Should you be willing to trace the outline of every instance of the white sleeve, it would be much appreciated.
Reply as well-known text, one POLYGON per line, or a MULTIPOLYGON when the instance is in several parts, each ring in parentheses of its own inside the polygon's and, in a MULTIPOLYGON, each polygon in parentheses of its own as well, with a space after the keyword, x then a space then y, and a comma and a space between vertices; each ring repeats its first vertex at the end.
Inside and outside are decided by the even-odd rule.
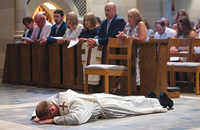
POLYGON ((36 26, 34 26, 34 29, 32 33, 31 38, 32 40, 36 40, 35 34, 36 36, 35 32, 36 34, 36 26))
POLYGON ((78 24, 75 30, 71 31, 73 32, 69 31, 72 29, 67 29, 63 37, 64 39, 69 40, 73 40, 77 38, 78 38, 78 37, 80 34, 83 28, 83 25, 79 24, 78 24))
POLYGON ((74 39, 78 38, 78 37, 80 34, 83 28, 84 27, 80 24, 78 24, 78 25, 74 33, 74 35, 73 33, 70 39, 74 39))
POLYGON ((95 39, 96 43, 96 45, 100 45, 98 39, 95 39))
POLYGON ((88 121, 92 115, 92 110, 93 106, 92 102, 86 101, 84 101, 84 103, 80 100, 75 100, 73 101, 72 101, 70 106, 67 107, 69 107, 69 111, 70 113, 66 115, 54 117, 54 121, 55 123, 60 125, 71 124, 82 124, 88 121))
POLYGON ((42 33, 43 34, 42 37, 39 38, 42 38, 49 37, 51 30, 51 25, 47 25, 49 26, 45 26, 45 28, 41 30, 45 31, 42 33))
POLYGON ((154 36, 154 39, 159 39, 158 36, 158 32, 156 32, 154 36))
POLYGON ((173 36, 170 38, 175 38, 177 32, 175 31, 173 31, 173 36))
POLYGON ((28 28, 25 32, 25 37, 27 37, 29 30, 28 28))

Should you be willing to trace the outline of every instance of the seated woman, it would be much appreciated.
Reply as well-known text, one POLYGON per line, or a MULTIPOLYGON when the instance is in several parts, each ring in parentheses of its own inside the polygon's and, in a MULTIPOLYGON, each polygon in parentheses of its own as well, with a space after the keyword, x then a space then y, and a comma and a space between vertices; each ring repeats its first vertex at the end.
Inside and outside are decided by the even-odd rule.
MULTIPOLYGON (((135 8, 130 9, 127 13, 128 18, 128 22, 125 27, 123 32, 119 32, 119 34, 115 36, 121 39, 124 39, 128 37, 133 37, 133 40, 137 41, 141 41, 145 42, 148 38, 147 37, 147 29, 145 24, 142 19, 140 12, 135 8)), ((137 72, 136 70, 137 74, 137 81, 136 79, 137 85, 140 85, 140 78, 139 61, 139 48, 137 48, 137 60, 136 58, 137 64, 137 72)))
POLYGON ((73 40, 77 38, 78 38, 78 35, 79 37, 81 30, 82 32, 83 26, 84 25, 81 25, 78 21, 78 19, 75 13, 73 12, 69 12, 71 13, 68 13, 66 21, 67 25, 67 30, 66 30, 64 35, 63 38, 64 39, 58 39, 57 42, 58 43, 60 44, 65 43, 65 40, 73 40))

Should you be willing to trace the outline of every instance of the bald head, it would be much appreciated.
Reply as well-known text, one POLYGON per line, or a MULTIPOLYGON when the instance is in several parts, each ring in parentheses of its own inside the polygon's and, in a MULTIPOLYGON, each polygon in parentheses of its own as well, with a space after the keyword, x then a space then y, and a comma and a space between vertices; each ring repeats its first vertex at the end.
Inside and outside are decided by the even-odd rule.
POLYGON ((114 3, 110 2, 111 3, 107 3, 105 6, 105 14, 107 19, 110 20, 116 15, 116 5, 114 3))
POLYGON ((39 13, 38 13, 34 16, 34 20, 39 28, 43 28, 43 26, 44 26, 46 22, 45 17, 43 14, 39 13))
POLYGON ((39 13, 38 13, 34 16, 34 19, 46 18, 45 17, 43 14, 39 13))
POLYGON ((107 3, 105 6, 110 6, 110 7, 115 9, 116 11, 116 5, 112 2, 107 3))

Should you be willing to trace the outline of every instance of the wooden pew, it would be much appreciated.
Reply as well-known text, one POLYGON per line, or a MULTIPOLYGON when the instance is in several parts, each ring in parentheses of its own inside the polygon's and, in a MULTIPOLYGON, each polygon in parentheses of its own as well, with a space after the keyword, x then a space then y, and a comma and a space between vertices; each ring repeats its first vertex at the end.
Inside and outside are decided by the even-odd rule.
POLYGON ((37 84, 40 61, 40 51, 41 46, 39 45, 33 44, 35 45, 21 44, 7 44, 6 54, 5 58, 4 69, 3 74, 2 83, 21 84, 37 85, 35 84, 37 84))
POLYGON ((20 76, 20 52, 19 54, 20 50, 20 46, 17 44, 7 44, 6 51, 4 66, 2 81, 2 83, 8 83, 15 84, 19 84, 20 76))
MULTIPOLYGON (((131 80, 133 85, 132 88, 132 94, 135 95, 147 95, 147 94, 149 90, 153 92, 158 96, 159 96, 160 92, 164 92, 168 94, 170 98, 171 97, 178 97, 180 96, 180 92, 168 92, 167 89, 167 43, 149 42, 133 42, 132 51, 133 52, 135 52, 135 53, 132 54, 133 59, 132 62, 132 72, 133 70, 132 80, 131 80), (137 89, 136 81, 136 50, 137 46, 141 47, 140 48, 140 90, 137 89), (156 49, 159 48, 158 50, 156 49)), ((122 83, 120 90, 116 92, 120 94, 125 94, 127 90, 126 89, 126 85, 125 87, 122 83)))
POLYGON ((81 63, 77 62, 77 59, 81 59, 81 54, 79 55, 80 52, 76 51, 79 49, 81 49, 81 46, 76 46, 68 49, 67 47, 69 43, 66 43, 61 45, 59 44, 53 44, 49 45, 47 49, 43 49, 44 51, 42 55, 40 69, 39 76, 42 78, 38 78, 38 85, 36 86, 41 87, 45 86, 54 87, 67 88, 74 89, 83 90, 83 68, 81 63), (48 70, 44 70, 46 65, 47 67, 48 65, 48 70), (44 61, 44 59, 48 59, 48 61, 44 61), (45 79, 46 75, 49 78, 45 79), (79 72, 78 70, 79 67, 79 72))
POLYGON ((33 44, 29 45, 25 44, 7 44, 6 54, 3 74, 2 83, 21 84, 37 85, 37 87, 43 87, 47 86, 52 87, 57 87, 75 89, 83 90, 83 67, 80 61, 77 60, 81 59, 81 54, 80 55, 81 46, 77 46, 67 49, 68 43, 62 45, 58 44, 45 45, 33 44))

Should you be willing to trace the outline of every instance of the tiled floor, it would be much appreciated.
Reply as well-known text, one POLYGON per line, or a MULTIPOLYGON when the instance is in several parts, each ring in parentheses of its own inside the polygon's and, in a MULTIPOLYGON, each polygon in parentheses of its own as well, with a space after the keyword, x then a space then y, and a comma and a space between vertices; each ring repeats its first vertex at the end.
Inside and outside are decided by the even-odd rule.
POLYGON ((80 125, 69 125, 71 126, 63 125, 47 124, 41 125, 30 121, 30 118, 35 107, 37 103, 61 91, 66 91, 65 89, 47 88, 36 88, 35 86, 19 85, 0 84, 0 130, 55 130, 70 129, 74 130, 78 129, 83 130, 98 129, 102 129, 111 130, 109 129, 118 130, 131 130, 135 129, 142 130, 184 130, 189 129, 196 130, 200 130, 200 95, 195 95, 194 93, 186 94, 181 94, 180 98, 173 98, 174 104, 174 109, 170 110, 166 113, 161 113, 145 115, 135 116, 131 116, 123 118, 113 119, 101 119, 84 124, 80 125))

